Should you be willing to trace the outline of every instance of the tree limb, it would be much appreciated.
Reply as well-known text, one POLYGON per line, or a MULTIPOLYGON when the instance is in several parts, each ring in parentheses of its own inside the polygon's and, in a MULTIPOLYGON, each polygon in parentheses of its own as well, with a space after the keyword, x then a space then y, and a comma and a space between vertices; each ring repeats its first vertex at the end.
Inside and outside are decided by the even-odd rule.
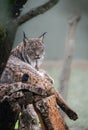
POLYGON ((50 9, 60 1, 58 0, 50 0, 44 4, 39 6, 39 7, 34 8, 30 10, 25 14, 21 16, 18 17, 15 21, 15 23, 16 21, 18 25, 20 25, 33 18, 38 15, 42 14, 50 9))

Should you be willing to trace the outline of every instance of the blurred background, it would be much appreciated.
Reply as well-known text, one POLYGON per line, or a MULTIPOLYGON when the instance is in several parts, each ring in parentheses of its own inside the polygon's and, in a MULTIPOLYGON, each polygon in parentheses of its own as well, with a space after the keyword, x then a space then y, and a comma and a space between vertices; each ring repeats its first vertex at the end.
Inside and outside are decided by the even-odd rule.
MULTIPOLYGON (((68 36, 69 26, 68 22, 70 17, 77 11, 80 10, 81 14, 82 17, 80 21, 77 25, 75 37, 74 52, 71 67, 71 72, 70 77, 68 80, 67 97, 66 101, 72 109, 76 111, 78 113, 79 119, 76 121, 71 121, 66 115, 66 121, 69 127, 70 126, 80 126, 87 127, 88 129, 88 109, 87 111, 88 105, 88 41, 88 0, 61 0, 52 8, 45 13, 36 17, 28 21, 20 26, 17 31, 13 47, 17 46, 22 40, 23 38, 23 30, 29 38, 41 36, 42 33, 47 32, 47 34, 44 39, 45 49, 46 54, 45 55, 45 59, 41 67, 42 68, 46 70, 54 80, 54 85, 58 91, 59 84, 64 62, 63 62, 65 58, 65 48, 66 40, 68 36)), ((25 14, 28 10, 36 7, 48 1, 46 0, 28 0, 24 6, 21 15, 25 14)))

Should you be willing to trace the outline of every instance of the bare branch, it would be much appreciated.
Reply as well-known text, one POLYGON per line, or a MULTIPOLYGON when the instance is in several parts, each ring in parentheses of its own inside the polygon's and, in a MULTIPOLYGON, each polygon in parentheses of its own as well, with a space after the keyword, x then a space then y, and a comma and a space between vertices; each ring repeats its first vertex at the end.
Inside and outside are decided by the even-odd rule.
POLYGON ((28 11, 27 13, 23 15, 18 17, 15 21, 15 23, 16 21, 18 25, 20 25, 31 19, 36 16, 42 14, 47 11, 59 2, 59 0, 49 0, 48 2, 38 7, 34 8, 30 10, 29 9, 29 13, 28 11))

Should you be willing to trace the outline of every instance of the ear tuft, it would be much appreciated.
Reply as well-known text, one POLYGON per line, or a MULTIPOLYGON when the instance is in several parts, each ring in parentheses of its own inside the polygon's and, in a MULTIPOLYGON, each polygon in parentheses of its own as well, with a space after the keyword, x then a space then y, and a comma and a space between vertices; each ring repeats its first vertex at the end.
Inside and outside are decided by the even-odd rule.
POLYGON ((45 32, 40 36, 39 37, 40 39, 43 43, 44 36, 47 32, 45 32))
POLYGON ((23 39, 27 38, 26 37, 26 35, 24 31, 23 32, 23 39))
POLYGON ((28 37, 27 39, 25 32, 23 30, 23 41, 25 47, 26 45, 27 40, 28 42, 28 37))

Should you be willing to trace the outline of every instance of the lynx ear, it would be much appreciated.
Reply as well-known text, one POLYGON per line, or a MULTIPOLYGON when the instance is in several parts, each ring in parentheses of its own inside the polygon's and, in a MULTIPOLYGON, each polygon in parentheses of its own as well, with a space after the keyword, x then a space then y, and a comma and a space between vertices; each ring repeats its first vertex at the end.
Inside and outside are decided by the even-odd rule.
POLYGON ((40 36, 39 37, 42 42, 43 42, 44 36, 47 32, 44 33, 40 36))
POLYGON ((28 39, 25 34, 25 32, 23 32, 23 39, 24 47, 28 41, 28 39))

